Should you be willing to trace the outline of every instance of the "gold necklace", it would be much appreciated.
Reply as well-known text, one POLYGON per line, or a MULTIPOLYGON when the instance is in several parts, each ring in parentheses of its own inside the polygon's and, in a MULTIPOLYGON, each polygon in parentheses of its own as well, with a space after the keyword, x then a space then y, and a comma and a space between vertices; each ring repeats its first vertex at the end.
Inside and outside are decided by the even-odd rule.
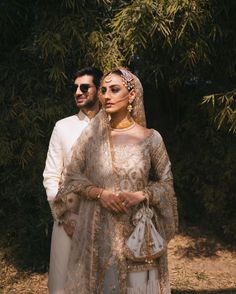
POLYGON ((133 119, 131 118, 124 120, 115 125, 111 123, 111 128, 114 129, 126 129, 134 125, 135 123, 133 119))

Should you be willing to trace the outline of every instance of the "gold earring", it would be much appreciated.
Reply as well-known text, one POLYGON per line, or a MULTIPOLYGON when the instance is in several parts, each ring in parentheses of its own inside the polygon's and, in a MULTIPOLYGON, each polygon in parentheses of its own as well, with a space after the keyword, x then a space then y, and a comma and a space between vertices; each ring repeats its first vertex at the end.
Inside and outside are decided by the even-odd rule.
POLYGON ((129 101, 129 105, 128 105, 127 109, 129 113, 133 110, 133 107, 131 103, 133 102, 131 101, 129 101))

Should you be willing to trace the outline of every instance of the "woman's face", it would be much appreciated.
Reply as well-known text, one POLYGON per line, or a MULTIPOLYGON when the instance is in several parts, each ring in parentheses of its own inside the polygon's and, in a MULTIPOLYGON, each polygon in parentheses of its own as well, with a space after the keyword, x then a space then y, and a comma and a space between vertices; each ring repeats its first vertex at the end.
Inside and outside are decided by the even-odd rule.
POLYGON ((135 96, 135 92, 134 89, 129 92, 127 88, 123 83, 122 77, 116 74, 111 74, 104 78, 102 82, 100 89, 99 98, 106 112, 110 114, 118 112, 127 112, 127 107, 129 103, 129 99, 132 102, 135 96))

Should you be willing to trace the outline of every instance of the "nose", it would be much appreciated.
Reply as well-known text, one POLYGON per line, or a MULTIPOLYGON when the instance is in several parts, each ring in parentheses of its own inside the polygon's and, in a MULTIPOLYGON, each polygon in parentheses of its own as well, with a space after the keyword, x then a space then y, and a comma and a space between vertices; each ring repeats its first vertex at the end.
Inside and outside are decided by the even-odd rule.
POLYGON ((82 94, 84 93, 80 90, 80 86, 77 86, 77 88, 75 94, 77 96, 82 94))
POLYGON ((106 101, 111 99, 109 96, 108 91, 106 91, 103 95, 103 99, 106 100, 106 101))
POLYGON ((107 93, 104 93, 99 95, 99 99, 102 105, 105 105, 110 99, 107 95, 107 93))

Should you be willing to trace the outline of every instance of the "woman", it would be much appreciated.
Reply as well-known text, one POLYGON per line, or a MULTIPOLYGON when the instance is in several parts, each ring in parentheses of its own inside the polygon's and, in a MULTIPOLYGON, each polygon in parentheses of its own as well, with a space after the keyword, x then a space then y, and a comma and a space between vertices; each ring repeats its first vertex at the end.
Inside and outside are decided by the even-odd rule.
POLYGON ((71 224, 71 220, 74 216, 68 207, 73 206, 73 199, 79 200, 78 209, 76 209, 77 221, 73 236, 72 247, 68 269, 68 278, 66 288, 66 293, 73 294, 109 293, 148 294, 156 293, 165 294, 170 293, 166 251, 159 257, 144 259, 135 259, 127 248, 127 241, 135 228, 134 217, 141 208, 149 203, 155 213, 154 223, 159 233, 167 243, 174 235, 177 225, 177 210, 169 159, 162 138, 156 130, 145 128, 145 117, 142 97, 143 93, 140 80, 125 68, 118 68, 106 75, 102 81, 100 91, 100 100, 104 108, 84 132, 79 139, 75 147, 71 163, 67 171, 65 182, 54 203, 54 212, 58 219, 65 224, 65 228, 71 224), (155 175, 155 180, 150 181, 150 173, 152 169, 155 175))

